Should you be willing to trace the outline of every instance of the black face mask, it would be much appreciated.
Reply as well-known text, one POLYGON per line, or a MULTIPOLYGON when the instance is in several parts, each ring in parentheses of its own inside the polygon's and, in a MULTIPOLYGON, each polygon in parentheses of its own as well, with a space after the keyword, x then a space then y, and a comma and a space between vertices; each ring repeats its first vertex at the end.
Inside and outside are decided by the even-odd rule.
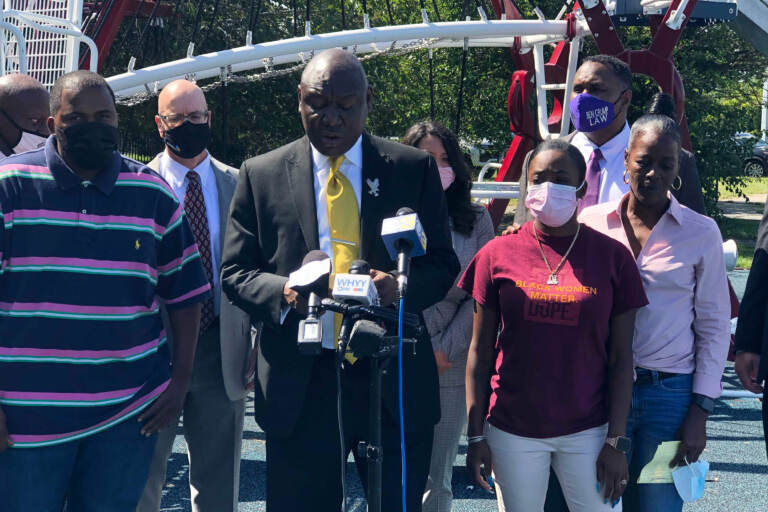
POLYGON ((186 121, 180 125, 164 132, 164 142, 171 152, 182 158, 192 158, 203 152, 206 148, 209 142, 211 133, 209 123, 194 124, 188 121, 186 121))
MULTIPOLYGON (((10 122, 13 127, 19 130, 19 134, 15 141, 10 141, 0 134, 0 136, 13 153, 16 153, 15 148, 20 144, 25 132, 45 140, 48 136, 42 133, 26 129, 19 125, 4 109, 0 109, 0 113, 10 122)), ((27 148, 21 151, 23 152, 29 149, 27 148)))
POLYGON ((90 122, 75 125, 56 131, 57 138, 61 145, 63 158, 70 161, 79 168, 86 170, 102 170, 109 165, 119 144, 120 136, 118 129, 110 124, 95 122, 90 122))

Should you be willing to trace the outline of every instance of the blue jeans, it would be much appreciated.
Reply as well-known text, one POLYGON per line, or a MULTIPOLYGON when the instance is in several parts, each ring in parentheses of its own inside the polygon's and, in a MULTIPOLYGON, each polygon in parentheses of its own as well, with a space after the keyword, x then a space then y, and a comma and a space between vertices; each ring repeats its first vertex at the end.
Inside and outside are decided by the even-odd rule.
POLYGON ((628 512, 681 512, 683 503, 673 484, 636 484, 641 469, 653 458, 657 447, 661 442, 675 440, 678 429, 686 416, 691 402, 692 386, 692 375, 680 375, 659 380, 658 372, 637 368, 638 376, 644 374, 652 379, 651 383, 634 384, 631 409, 627 424, 627 436, 632 439, 632 449, 628 455, 629 459, 630 482, 623 496, 624 510, 628 512))
POLYGON ((35 448, 11 448, 0 454, 0 511, 61 512, 66 499, 68 512, 131 512, 135 510, 145 485, 157 435, 146 438, 139 433, 141 425, 132 417, 111 428, 78 440, 52 446, 35 448))

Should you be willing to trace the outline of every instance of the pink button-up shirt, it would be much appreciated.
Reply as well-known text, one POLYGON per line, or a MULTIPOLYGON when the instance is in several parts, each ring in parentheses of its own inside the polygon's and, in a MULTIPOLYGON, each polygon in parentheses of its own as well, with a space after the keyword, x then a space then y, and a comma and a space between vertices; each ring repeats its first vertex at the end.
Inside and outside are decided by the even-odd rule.
MULTIPOLYGON (((636 259, 649 304, 637 311, 633 344, 634 363, 636 367, 673 373, 693 374, 693 392, 713 398, 719 397, 722 390, 721 379, 730 341, 730 301, 720 233, 715 221, 683 206, 670 194, 670 206, 653 229, 646 243, 636 259)), ((599 204, 583 210, 579 216, 579 221, 621 242, 632 251, 621 220, 621 205, 630 197, 628 192, 621 200, 599 204)))

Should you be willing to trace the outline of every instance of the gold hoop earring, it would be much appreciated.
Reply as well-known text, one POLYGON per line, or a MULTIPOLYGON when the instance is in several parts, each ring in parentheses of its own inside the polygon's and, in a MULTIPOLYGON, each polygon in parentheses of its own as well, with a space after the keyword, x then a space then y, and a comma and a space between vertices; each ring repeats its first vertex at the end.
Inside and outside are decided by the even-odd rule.
POLYGON ((681 189, 682 185, 682 180, 679 175, 677 176, 676 177, 676 181, 673 181, 673 183, 671 187, 674 191, 678 191, 681 189), (678 183, 676 187, 675 184, 675 183, 678 183))
POLYGON ((629 183, 628 174, 628 170, 627 172, 626 168, 623 174, 623 182, 628 185, 629 183))

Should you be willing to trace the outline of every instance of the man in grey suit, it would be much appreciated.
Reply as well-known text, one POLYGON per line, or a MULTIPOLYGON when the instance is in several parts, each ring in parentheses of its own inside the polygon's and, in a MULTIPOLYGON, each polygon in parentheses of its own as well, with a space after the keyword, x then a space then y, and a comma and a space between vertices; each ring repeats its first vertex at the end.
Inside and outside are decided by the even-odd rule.
MULTIPOLYGON (((238 171, 212 158, 206 148, 210 138, 210 115, 203 91, 194 83, 180 79, 163 88, 158 100, 157 129, 167 148, 148 165, 167 181, 182 202, 198 246, 202 262, 214 291, 212 299, 203 307, 192 380, 183 411, 183 428, 189 455, 189 475, 193 512, 216 512, 237 511, 240 458, 246 392, 245 373, 249 348, 250 320, 247 314, 231 304, 222 296, 219 275, 222 249, 229 206, 235 190, 238 171)), ((159 434, 147 484, 137 512, 159 512, 166 467, 176 433, 176 428, 169 428, 159 434)))

